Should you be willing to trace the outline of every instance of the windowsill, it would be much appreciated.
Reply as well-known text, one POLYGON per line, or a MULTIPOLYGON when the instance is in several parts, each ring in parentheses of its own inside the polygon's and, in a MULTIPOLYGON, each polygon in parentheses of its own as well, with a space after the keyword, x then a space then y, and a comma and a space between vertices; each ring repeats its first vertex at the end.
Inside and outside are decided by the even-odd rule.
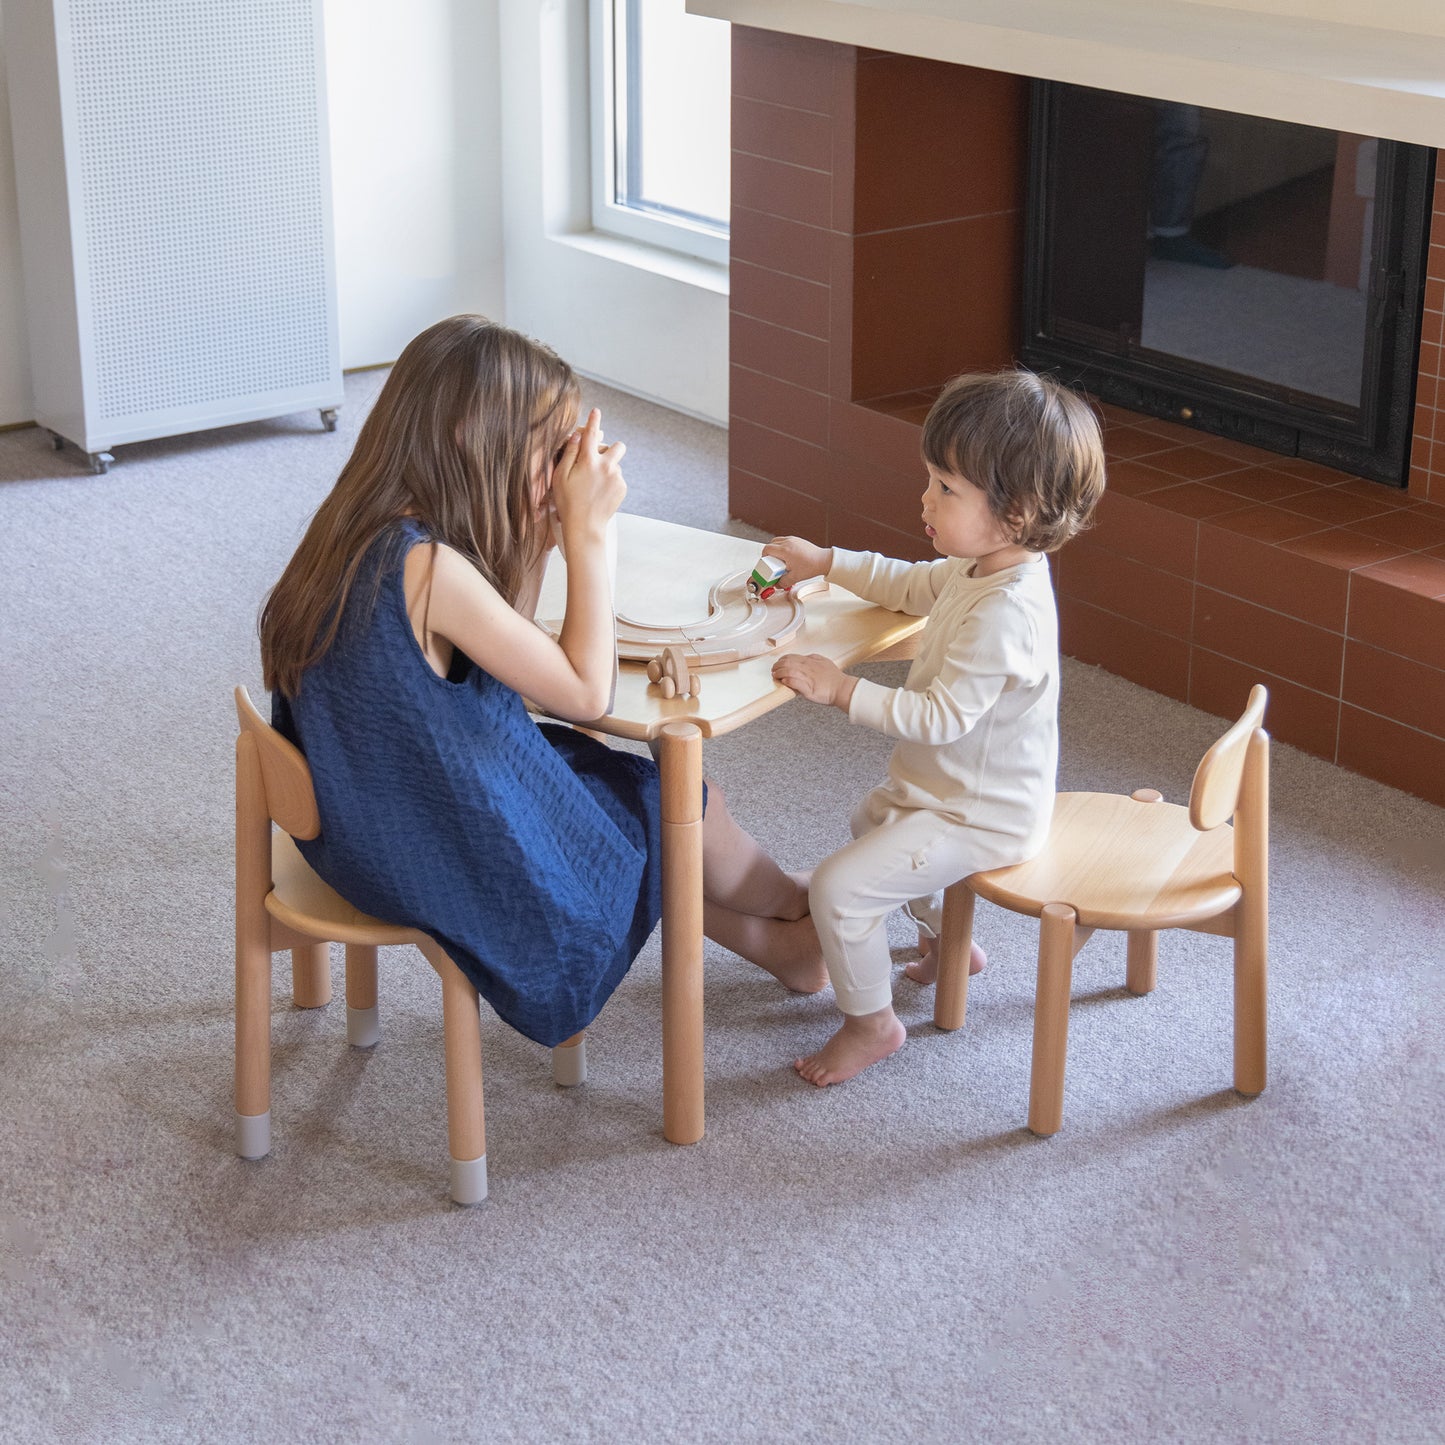
POLYGON ((729 294, 729 269, 727 265, 712 262, 634 240, 598 231, 555 233, 550 239, 578 250, 724 296, 729 294))

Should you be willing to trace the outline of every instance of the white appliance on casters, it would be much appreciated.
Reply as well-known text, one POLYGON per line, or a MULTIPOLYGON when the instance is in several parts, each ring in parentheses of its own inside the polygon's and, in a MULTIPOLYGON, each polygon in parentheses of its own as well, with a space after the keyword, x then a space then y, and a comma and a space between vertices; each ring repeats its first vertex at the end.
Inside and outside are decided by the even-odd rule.
POLYGON ((321 0, 5 0, 4 25, 35 413, 57 448, 72 441, 102 473, 120 444, 316 409, 330 431, 343 398, 338 333, 321 0))

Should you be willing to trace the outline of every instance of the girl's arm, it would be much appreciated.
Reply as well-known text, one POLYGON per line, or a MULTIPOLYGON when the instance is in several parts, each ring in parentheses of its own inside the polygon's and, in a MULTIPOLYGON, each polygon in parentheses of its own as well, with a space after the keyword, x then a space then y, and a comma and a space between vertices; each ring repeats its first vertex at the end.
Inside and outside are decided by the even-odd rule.
POLYGON ((570 438, 553 473, 551 495, 557 507, 568 565, 566 611, 560 638, 554 640, 505 601, 462 555, 447 547, 438 546, 427 612, 429 629, 448 640, 482 668, 556 718, 580 722, 596 719, 606 713, 611 695, 615 652, 615 626, 605 554, 605 528, 627 492, 620 468, 624 445, 600 446, 600 415, 594 408, 583 432, 570 438))
POLYGON ((517 612, 525 618, 531 620, 535 618, 548 561, 553 547, 549 544, 539 555, 536 561, 526 575, 515 605, 517 612))

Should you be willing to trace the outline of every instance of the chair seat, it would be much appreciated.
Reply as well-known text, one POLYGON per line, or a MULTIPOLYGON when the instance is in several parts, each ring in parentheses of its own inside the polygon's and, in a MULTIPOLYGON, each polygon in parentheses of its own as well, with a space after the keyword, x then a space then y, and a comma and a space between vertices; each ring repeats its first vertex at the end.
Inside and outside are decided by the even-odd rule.
POLYGON ((1127 795, 1096 793, 1059 793, 1048 839, 1041 853, 1030 862, 971 875, 966 883, 979 896, 1016 912, 1039 917, 1047 903, 1064 903, 1075 910, 1079 927, 1149 930, 1196 925, 1231 910, 1243 892, 1233 873, 1233 829, 1227 823, 1203 833, 1191 826, 1188 808, 1165 803, 1139 801, 1127 795))
POLYGON ((302 856, 292 837, 277 829, 272 834, 272 890, 264 902, 269 914, 304 935, 337 942, 380 946, 402 944, 422 946, 430 941, 416 929, 385 923, 353 907, 318 876, 302 856))

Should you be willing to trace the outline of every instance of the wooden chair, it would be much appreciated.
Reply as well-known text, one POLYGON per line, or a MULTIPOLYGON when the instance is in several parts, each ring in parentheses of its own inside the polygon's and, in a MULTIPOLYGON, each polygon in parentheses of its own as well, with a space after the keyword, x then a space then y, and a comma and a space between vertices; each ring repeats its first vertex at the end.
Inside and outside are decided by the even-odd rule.
MULTIPOLYGON (((271 954, 284 948, 292 951, 295 1006, 318 1007, 330 1002, 329 942, 344 943, 348 1043, 366 1049, 378 1041, 377 950, 382 945, 413 944, 421 951, 441 978, 450 1166, 450 1197, 460 1205, 480 1204, 487 1196, 487 1180, 478 994, 471 983, 432 938, 417 930, 385 923, 352 907, 311 870, 293 840, 316 838, 321 829, 309 766, 298 749, 263 721, 243 687, 234 689, 239 722, 236 789, 236 1023, 235 1090, 239 1153, 245 1159, 259 1159, 270 1151, 270 1044, 271 954)), ((580 1033, 551 1051, 556 1083, 569 1087, 586 1081, 585 1037, 580 1033)))
POLYGON ((1127 931, 1126 987, 1134 995, 1148 994, 1156 985, 1158 931, 1179 928, 1234 938, 1234 1088, 1243 1095, 1258 1095, 1266 1085, 1268 826, 1268 736, 1261 728, 1268 692, 1256 684, 1244 713, 1206 752, 1195 773, 1188 808, 1166 803, 1155 789, 1140 789, 1132 794, 1060 793, 1044 851, 1027 863, 972 875, 946 891, 934 1022, 940 1029, 955 1030, 964 1024, 974 898, 1041 919, 1028 1128, 1040 1137, 1055 1134, 1062 1124, 1068 1014, 1073 958, 1096 929, 1127 931))

